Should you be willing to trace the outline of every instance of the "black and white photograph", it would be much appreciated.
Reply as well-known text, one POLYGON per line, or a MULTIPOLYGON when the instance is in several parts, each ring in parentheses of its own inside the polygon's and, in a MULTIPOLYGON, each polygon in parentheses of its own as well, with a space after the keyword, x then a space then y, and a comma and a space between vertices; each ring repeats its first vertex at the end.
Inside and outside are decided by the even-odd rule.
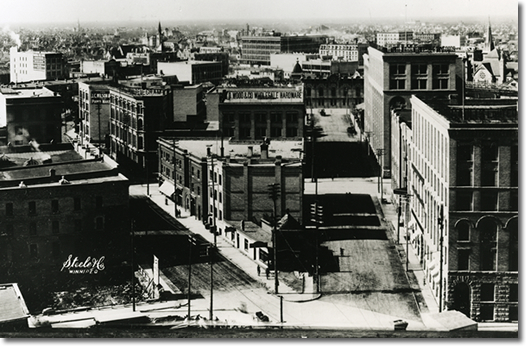
POLYGON ((519 19, 523 3, 515 0, 91 0, 1 0, 0 5, 0 339, 98 338, 231 339, 400 339, 519 339, 519 261, 519 19))

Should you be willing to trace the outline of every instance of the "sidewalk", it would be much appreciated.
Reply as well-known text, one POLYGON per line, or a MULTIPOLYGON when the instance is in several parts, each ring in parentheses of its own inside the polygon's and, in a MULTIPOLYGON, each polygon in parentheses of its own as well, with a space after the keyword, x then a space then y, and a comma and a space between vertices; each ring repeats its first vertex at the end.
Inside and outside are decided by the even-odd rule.
MULTIPOLYGON (((264 274, 257 275, 257 263, 237 249, 220 235, 216 235, 217 248, 220 254, 236 265, 255 280, 259 282, 265 286, 269 292, 274 292, 274 280, 273 275, 267 279, 264 274)), ((214 243, 214 236, 209 230, 205 228, 204 224, 194 216, 191 216, 189 212, 178 206, 181 216, 175 219, 194 233, 198 234, 210 243, 214 243)), ((284 300, 297 302, 308 301, 319 298, 319 294, 299 293, 294 290, 281 280, 279 280, 278 295, 282 295, 284 300)), ((150 184, 149 190, 150 194, 148 198, 170 215, 175 218, 174 202, 168 199, 168 204, 166 204, 166 197, 160 193, 156 184, 150 184)), ((147 189, 145 184, 130 185, 130 195, 146 195, 147 189)))
MULTIPOLYGON (((400 237, 398 247, 400 253, 405 255, 401 258, 405 260, 406 253, 406 249, 409 249, 408 257, 409 261, 408 265, 409 271, 413 273, 417 280, 428 309, 421 309, 421 314, 432 313, 438 313, 438 304, 431 290, 430 286, 425 284, 424 271, 419 259, 412 245, 407 246, 405 235, 407 230, 405 227, 400 227, 400 237)), ((398 224, 398 215, 396 206, 391 203, 381 203, 381 207, 383 211, 385 219, 389 222, 392 227, 393 234, 393 238, 395 242, 398 235, 397 222, 398 224)), ((391 196, 392 192, 390 184, 390 179, 383 179, 384 198, 391 196)))

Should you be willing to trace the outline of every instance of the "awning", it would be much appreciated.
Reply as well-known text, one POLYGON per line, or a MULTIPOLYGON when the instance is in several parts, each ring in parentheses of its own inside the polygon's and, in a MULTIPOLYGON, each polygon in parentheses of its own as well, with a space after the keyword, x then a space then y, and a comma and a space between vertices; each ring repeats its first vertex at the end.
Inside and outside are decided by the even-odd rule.
POLYGON ((251 248, 256 248, 267 247, 267 243, 265 242, 260 241, 256 241, 252 243, 248 246, 251 248))
POLYGON ((163 194, 170 197, 171 196, 174 194, 175 190, 174 185, 169 181, 164 181, 160 187, 159 186, 159 191, 163 194))

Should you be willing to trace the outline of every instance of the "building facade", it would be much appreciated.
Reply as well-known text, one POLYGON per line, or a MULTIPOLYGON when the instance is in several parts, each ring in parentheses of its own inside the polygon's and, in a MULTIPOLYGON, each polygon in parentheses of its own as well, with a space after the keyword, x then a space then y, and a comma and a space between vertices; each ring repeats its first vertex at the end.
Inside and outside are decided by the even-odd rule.
POLYGON ((327 37, 323 35, 305 35, 301 36, 241 36, 242 47, 241 62, 247 64, 270 65, 270 54, 287 53, 318 53, 321 44, 325 43, 327 37))
POLYGON ((6 127, 6 141, 5 145, 9 143, 14 146, 25 145, 32 141, 38 143, 60 143, 62 140, 62 121, 61 116, 63 105, 63 100, 60 95, 44 87, 43 88, 21 89, 0 89, 0 127, 6 127))
POLYGON ((12 47, 10 50, 10 80, 14 83, 19 83, 31 81, 63 79, 63 78, 67 77, 66 62, 61 53, 51 52, 29 51, 19 52, 17 47, 12 47))
POLYGON ((119 163, 153 171, 157 168, 157 138, 171 121, 172 105, 172 96, 169 87, 163 84, 162 78, 152 77, 148 79, 140 78, 123 82, 117 87, 110 87, 110 156, 119 163))
POLYGON ((401 42, 413 41, 413 31, 397 31, 395 32, 380 32, 376 34, 376 45, 383 47, 387 47, 391 45, 395 45, 401 42))
POLYGON ((411 196, 411 239, 424 266, 425 277, 432 289, 441 310, 446 309, 458 310, 476 321, 518 321, 518 113, 516 100, 465 100, 466 106, 436 100, 426 101, 413 95, 412 100, 412 135, 408 192, 411 196))
POLYGON ((305 106, 303 102, 303 89, 300 86, 296 87, 240 88, 220 87, 207 94, 207 110, 210 120, 218 119, 223 138, 238 141, 257 141, 266 138, 295 140, 303 138, 305 119, 305 106))
MULTIPOLYGON (((179 141, 174 138, 162 137, 157 140, 158 146, 158 159, 159 189, 165 196, 173 200, 179 208, 182 208, 198 219, 206 222, 209 211, 209 206, 207 194, 209 189, 207 187, 209 170, 207 167, 207 159, 206 155, 200 156, 201 150, 190 150, 183 148, 179 141)), ((206 146, 206 141, 202 141, 194 141, 196 146, 202 145, 206 146)))
POLYGON ((322 44, 320 47, 319 54, 321 58, 331 56, 332 60, 349 61, 358 61, 362 66, 363 62, 363 55, 366 51, 367 45, 363 44, 354 44, 322 44))
POLYGON ((84 82, 79 82, 79 118, 80 122, 79 127, 79 135, 83 142, 87 142, 101 146, 106 147, 106 142, 109 138, 110 130, 110 91, 108 86, 104 85, 92 84, 84 82))
POLYGON ((369 46, 368 52, 364 57, 364 99, 365 103, 364 122, 364 130, 368 143, 381 165, 384 176, 390 176, 391 162, 391 110, 401 108, 410 109, 411 105, 409 101, 411 95, 421 95, 432 94, 436 96, 446 96, 456 92, 457 57, 454 53, 431 52, 397 51, 389 52, 385 49, 380 50, 369 46))
POLYGON ((208 82, 210 82, 217 85, 228 72, 228 70, 224 71, 223 61, 209 61, 187 60, 189 61, 169 62, 163 62, 159 61, 157 64, 157 73, 163 75, 176 75, 179 82, 187 82, 193 85, 208 82))
MULTIPOLYGON (((0 183, 0 259, 0 271, 4 277, 19 281, 25 288, 64 282, 79 277, 62 268, 69 255, 84 260, 88 257, 100 259, 104 255, 104 264, 107 269, 119 266, 127 257, 129 245, 125 245, 129 229, 128 179, 118 173, 117 164, 107 157, 84 159, 79 155, 73 160, 48 164, 35 160, 39 164, 3 168, 0 183)), ((31 154, 18 152, 6 153, 14 160, 19 156, 31 154)), ((74 150, 64 151, 68 157, 72 157, 74 150)), ((59 148, 55 147, 49 155, 56 155, 59 148)))
POLYGON ((313 78, 307 77, 302 79, 304 86, 304 98, 306 107, 319 108, 342 108, 353 109, 358 104, 363 103, 364 99, 363 78, 353 78, 336 74, 333 74, 325 78, 313 78))

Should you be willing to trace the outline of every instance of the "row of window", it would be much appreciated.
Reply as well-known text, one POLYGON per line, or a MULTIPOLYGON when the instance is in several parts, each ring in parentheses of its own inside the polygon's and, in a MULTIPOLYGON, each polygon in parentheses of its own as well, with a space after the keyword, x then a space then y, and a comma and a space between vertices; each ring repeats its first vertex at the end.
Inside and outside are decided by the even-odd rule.
MULTIPOLYGON (((498 251, 505 251, 508 255, 508 271, 518 271, 518 228, 516 220, 510 222, 509 229, 509 237, 507 245, 502 249, 497 245, 498 232, 498 228, 495 222, 489 219, 484 219, 479 224, 477 230, 479 232, 480 250, 480 270, 492 271, 496 270, 497 258, 498 251)), ((471 239, 471 227, 469 221, 460 221, 455 227, 457 234, 458 263, 457 266, 458 270, 470 270, 470 260, 472 252, 469 242, 471 239)))
MULTIPOLYGON (((496 295, 495 284, 489 283, 482 283, 480 286, 480 309, 479 320, 486 321, 491 321, 495 319, 495 307, 496 295)), ((510 284, 508 287, 508 303, 518 303, 518 285, 516 284, 510 284)), ((508 320, 513 321, 518 321, 518 304, 517 305, 508 306, 508 314, 509 312, 508 320)))
MULTIPOLYGON (((30 236, 38 236, 41 232, 43 228, 42 223, 30 222, 28 225, 27 234, 30 236)), ((61 230, 60 221, 56 220, 52 220, 50 225, 50 229, 51 234, 61 234, 61 230)), ((94 219, 94 230, 104 230, 104 218, 101 216, 99 216, 94 219)), ((6 235, 10 237, 14 237, 14 228, 13 224, 9 223, 4 226, 6 235)), ((82 226, 82 220, 78 219, 74 219, 73 230, 75 232, 81 232, 83 227, 82 226)))
MULTIPOLYGON (((27 205, 27 215, 37 215, 37 206, 35 201, 29 201, 27 205)), ((14 203, 5 203, 5 216, 14 216, 15 214, 14 203)), ((51 213, 56 214, 60 212, 59 202, 58 198, 51 201, 50 208, 51 213)), ((77 211, 81 209, 81 197, 73 197, 73 209, 77 211)), ((103 206, 103 196, 95 196, 95 208, 100 210, 103 206)))
MULTIPOLYGON (((485 211, 496 211, 501 210, 518 211, 518 191, 511 191, 507 205, 507 209, 504 205, 506 201, 499 199, 499 192, 490 190, 488 191, 482 189, 479 193, 479 204, 476 210, 485 211)), ((460 211, 473 211, 475 206, 474 203, 474 195, 473 191, 456 190, 456 197, 455 210, 460 211)))
MULTIPOLYGON (((499 147, 497 143, 485 143, 480 146, 480 186, 499 186, 499 147)), ((474 146, 471 144, 459 144, 457 147, 457 186, 473 186, 474 174, 474 146)), ((510 148, 510 186, 514 187, 518 187, 518 146, 513 144, 510 148)))

